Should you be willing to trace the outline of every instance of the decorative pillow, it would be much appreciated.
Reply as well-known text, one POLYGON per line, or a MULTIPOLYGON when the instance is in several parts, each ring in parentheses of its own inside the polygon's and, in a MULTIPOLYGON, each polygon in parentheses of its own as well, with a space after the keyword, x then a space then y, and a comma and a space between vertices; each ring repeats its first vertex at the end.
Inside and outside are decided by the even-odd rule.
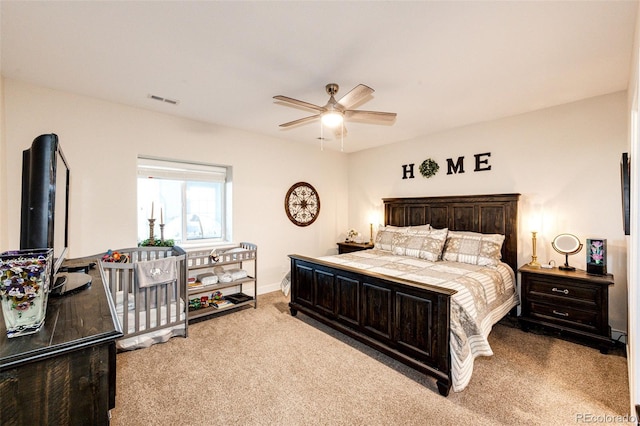
POLYGON ((398 233, 405 233, 408 231, 408 227, 402 227, 386 226, 380 228, 377 233, 374 244, 375 249, 391 251, 392 249, 394 235, 398 233))
POLYGON ((430 231, 426 230, 421 231, 415 231, 412 233, 407 232, 394 234, 392 241, 392 251, 394 255, 418 257, 418 252, 422 246, 423 241, 428 235, 430 231))
POLYGON ((423 259, 434 262, 440 259, 444 245, 446 241, 448 230, 446 228, 438 230, 434 229, 427 231, 423 230, 415 233, 406 233, 402 234, 398 233, 394 238, 392 252, 396 255, 404 255, 423 259))
POLYGON ((497 266, 501 258, 501 248, 504 241, 504 235, 496 234, 485 234, 470 232, 449 231, 443 254, 442 259, 448 261, 453 261, 484 266, 497 266))

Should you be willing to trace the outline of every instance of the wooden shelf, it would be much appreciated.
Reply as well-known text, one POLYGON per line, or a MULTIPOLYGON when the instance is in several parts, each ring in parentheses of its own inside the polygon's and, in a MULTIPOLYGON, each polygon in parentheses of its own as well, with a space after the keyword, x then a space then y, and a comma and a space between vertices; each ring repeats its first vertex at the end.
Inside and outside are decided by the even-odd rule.
POLYGON ((250 305, 255 305, 255 297, 250 300, 245 302, 242 302, 221 308, 209 307, 201 308, 189 311, 189 318, 192 319, 200 318, 205 316, 214 315, 219 313, 236 309, 243 306, 250 305))
POLYGON ((215 284, 207 285, 193 286, 189 286, 188 291, 189 294, 197 294, 207 292, 217 291, 223 289, 242 285, 243 283, 252 282, 256 281, 255 277, 249 276, 248 277, 228 282, 223 283, 219 282, 215 284))
POLYGON ((257 245, 244 242, 239 245, 215 249, 187 252, 187 266, 188 274, 191 278, 206 270, 213 272, 216 267, 236 266, 243 270, 243 264, 251 262, 253 269, 253 274, 240 279, 228 282, 218 282, 214 284, 195 286, 189 286, 188 291, 189 301, 194 296, 208 294, 210 298, 212 293, 226 289, 236 287, 240 288, 239 292, 242 293, 245 285, 252 284, 253 290, 252 299, 221 308, 207 306, 187 311, 189 320, 206 316, 213 316, 219 313, 236 309, 248 305, 252 305, 257 309, 257 245))

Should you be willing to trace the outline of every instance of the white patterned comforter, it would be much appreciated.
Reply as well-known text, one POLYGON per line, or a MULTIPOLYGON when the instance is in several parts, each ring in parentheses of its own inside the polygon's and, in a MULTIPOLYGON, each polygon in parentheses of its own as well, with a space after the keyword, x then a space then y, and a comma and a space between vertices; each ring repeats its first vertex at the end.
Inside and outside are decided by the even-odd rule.
POLYGON ((487 339, 493 325, 519 303, 515 285, 514 273, 510 267, 501 262, 497 267, 480 266, 456 262, 439 261, 434 262, 412 257, 394 255, 389 251, 372 249, 345 254, 321 257, 321 260, 426 284, 456 290, 451 300, 451 330, 450 343, 451 349, 452 389, 456 392, 462 391, 468 384, 472 375, 474 359, 479 356, 492 356, 493 352, 487 339))

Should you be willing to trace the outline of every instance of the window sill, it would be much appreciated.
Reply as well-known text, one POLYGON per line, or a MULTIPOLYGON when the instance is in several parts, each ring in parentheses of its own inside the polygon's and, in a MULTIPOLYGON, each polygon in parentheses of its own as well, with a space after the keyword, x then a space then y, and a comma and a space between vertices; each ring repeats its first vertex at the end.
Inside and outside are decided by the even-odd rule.
POLYGON ((211 241, 207 242, 202 242, 194 243, 192 242, 179 244, 177 245, 186 251, 202 249, 204 248, 209 249, 221 247, 225 247, 235 244, 230 241, 216 241, 214 242, 211 241))

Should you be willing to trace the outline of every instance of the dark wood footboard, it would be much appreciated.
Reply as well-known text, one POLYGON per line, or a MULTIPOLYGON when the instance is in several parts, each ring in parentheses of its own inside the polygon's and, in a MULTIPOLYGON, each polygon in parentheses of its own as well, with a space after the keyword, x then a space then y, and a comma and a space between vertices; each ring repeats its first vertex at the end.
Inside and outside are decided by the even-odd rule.
POLYGON ((436 378, 440 394, 447 396, 452 384, 450 368, 449 321, 451 297, 456 291, 418 284, 409 281, 341 266, 315 259, 291 254, 291 314, 295 316, 299 311, 419 371, 436 378))

